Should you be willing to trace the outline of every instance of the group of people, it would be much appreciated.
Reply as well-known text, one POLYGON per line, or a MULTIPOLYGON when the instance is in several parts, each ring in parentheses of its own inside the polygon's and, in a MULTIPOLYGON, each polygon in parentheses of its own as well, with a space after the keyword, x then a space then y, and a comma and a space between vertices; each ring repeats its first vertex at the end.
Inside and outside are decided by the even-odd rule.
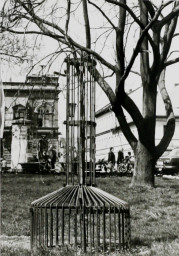
POLYGON ((115 166, 116 162, 117 162, 118 170, 120 168, 121 164, 124 164, 125 163, 127 169, 128 169, 130 164, 131 164, 132 157, 131 152, 127 152, 129 153, 124 157, 124 155, 121 149, 120 151, 119 149, 118 154, 117 161, 116 160, 116 158, 114 153, 114 149, 115 148, 111 147, 109 152, 108 155, 108 168, 112 173, 115 169, 115 166))

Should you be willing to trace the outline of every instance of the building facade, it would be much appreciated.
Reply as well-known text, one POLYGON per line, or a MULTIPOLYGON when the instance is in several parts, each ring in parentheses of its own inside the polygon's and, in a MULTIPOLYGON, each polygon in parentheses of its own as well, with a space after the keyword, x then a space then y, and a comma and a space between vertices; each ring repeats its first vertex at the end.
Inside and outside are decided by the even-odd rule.
MULTIPOLYGON (((133 152, 128 142, 122 132, 114 113, 112 112, 110 103, 96 112, 96 161, 103 159, 107 160, 110 147, 114 147, 114 152, 117 160, 117 152, 121 149, 126 156, 128 151, 133 152)), ((176 147, 179 147, 179 103, 177 99, 177 95, 179 95, 179 84, 176 84, 173 89, 170 93, 170 97, 172 101, 174 111, 176 120, 176 126, 174 135, 172 140, 169 145, 168 150, 170 150, 176 147)), ((166 118, 165 109, 160 95, 158 92, 157 101, 156 129, 155 140, 157 145, 162 137, 165 127, 166 122, 166 118)), ((140 110, 142 110, 142 88, 140 87, 133 91, 130 92, 130 96, 136 103, 140 110)), ((132 131, 137 138, 138 136, 136 127, 128 113, 126 111, 125 115, 128 122, 132 131)))
POLYGON ((58 77, 56 76, 44 75, 46 76, 31 75, 33 76, 28 76, 25 83, 9 82, 3 82, 5 101, 5 123, 1 155, 6 159, 8 167, 14 169, 18 168, 19 164, 22 163, 37 161, 39 143, 42 138, 46 140, 48 145, 54 145, 57 150, 58 144, 58 96, 59 92, 58 77))

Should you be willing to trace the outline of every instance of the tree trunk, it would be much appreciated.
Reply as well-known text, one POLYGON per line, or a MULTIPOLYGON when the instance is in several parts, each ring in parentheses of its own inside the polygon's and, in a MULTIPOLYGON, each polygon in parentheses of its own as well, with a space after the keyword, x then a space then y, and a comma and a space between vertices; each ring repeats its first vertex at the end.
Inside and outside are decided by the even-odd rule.
POLYGON ((131 186, 141 186, 154 187, 154 180, 155 162, 156 162, 154 158, 144 145, 139 141, 137 147, 135 151, 135 164, 133 176, 131 186))

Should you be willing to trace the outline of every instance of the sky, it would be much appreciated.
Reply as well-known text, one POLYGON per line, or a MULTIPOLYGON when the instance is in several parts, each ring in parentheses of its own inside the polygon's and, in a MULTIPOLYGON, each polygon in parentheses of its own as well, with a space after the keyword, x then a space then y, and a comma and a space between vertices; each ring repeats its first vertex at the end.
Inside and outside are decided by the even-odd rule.
MULTIPOLYGON (((29 66, 33 63, 30 61, 26 62, 19 66, 15 64, 11 64, 11 65, 7 62, 2 62, 1 68, 2 72, 1 76, 3 81, 17 81, 24 82, 27 74, 27 70, 29 70, 29 66)), ((39 39, 39 45, 40 47, 38 51, 35 51, 33 64, 40 58, 45 54, 51 53, 53 49, 57 49, 58 45, 55 41, 47 38, 47 36, 44 40, 39 39)), ((179 83, 179 63, 168 67, 166 75, 166 85, 169 91, 173 89, 175 83, 179 83)), ((80 14, 73 19, 73 23, 71 23, 71 29, 73 36, 76 36, 77 40, 83 40, 82 27, 80 23, 82 18, 80 14)), ((127 81, 127 91, 134 89, 140 86, 140 80, 138 76, 134 74, 131 74, 127 81)), ((62 66, 62 73, 66 66, 62 65, 65 55, 61 55, 58 59, 55 60, 49 72, 52 74, 55 71, 59 72, 62 66)), ((104 105, 108 104, 108 99, 100 89, 97 90, 98 99, 96 108, 98 109, 104 105)), ((107 57, 109 60, 113 61, 114 54, 112 53, 113 49, 109 48, 107 44, 106 51, 103 51, 103 56, 107 57)), ((132 37, 128 37, 128 41, 129 47, 131 53, 127 52, 127 56, 131 54, 133 43, 136 39, 132 37)), ((174 41, 172 46, 172 50, 179 50, 179 37, 176 37, 174 41)), ((41 64, 45 65, 47 60, 43 60, 33 71, 32 73, 39 73, 41 69, 41 64)), ((109 78, 108 81, 114 90, 115 87, 115 78, 109 78)), ((65 85, 65 79, 60 79, 59 82, 62 89, 65 85)), ((95 25, 95 19, 91 19, 91 26, 94 27, 95 25)), ((179 55, 179 53, 175 53, 177 54, 173 54, 173 57, 179 55)), ((94 15, 98 14, 92 9, 94 15)), ((179 24, 176 31, 179 32, 179 24)), ((29 37, 29 41, 33 42, 29 37)), ((134 68, 139 64, 135 64, 134 68)), ((97 33, 94 29, 94 34, 97 33)), ((47 70, 44 72, 48 72, 47 70)))

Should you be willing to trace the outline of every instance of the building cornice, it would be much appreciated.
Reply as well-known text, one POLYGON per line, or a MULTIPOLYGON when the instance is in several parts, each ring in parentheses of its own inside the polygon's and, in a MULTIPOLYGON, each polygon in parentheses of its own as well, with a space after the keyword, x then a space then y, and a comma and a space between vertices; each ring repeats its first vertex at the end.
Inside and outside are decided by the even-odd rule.
POLYGON ((56 85, 45 85, 42 87, 43 86, 39 84, 34 85, 25 83, 15 83, 11 84, 13 83, 4 82, 3 85, 4 92, 13 91, 15 92, 18 91, 24 92, 29 91, 27 92, 31 91, 40 92, 42 90, 48 92, 46 91, 52 92, 52 91, 56 93, 57 94, 59 94, 61 92, 56 85))
MULTIPOLYGON (((96 137, 106 134, 112 132, 114 134, 119 132, 120 130, 121 132, 121 129, 119 125, 117 126, 115 126, 115 127, 102 132, 96 133, 96 137)), ((156 117, 157 119, 164 118, 162 119, 166 120, 166 116, 164 116, 161 115, 156 117)), ((179 121, 179 115, 176 115, 175 117, 176 121, 179 121)), ((135 122, 131 121, 127 123, 130 125, 135 124, 133 123, 135 122)))

